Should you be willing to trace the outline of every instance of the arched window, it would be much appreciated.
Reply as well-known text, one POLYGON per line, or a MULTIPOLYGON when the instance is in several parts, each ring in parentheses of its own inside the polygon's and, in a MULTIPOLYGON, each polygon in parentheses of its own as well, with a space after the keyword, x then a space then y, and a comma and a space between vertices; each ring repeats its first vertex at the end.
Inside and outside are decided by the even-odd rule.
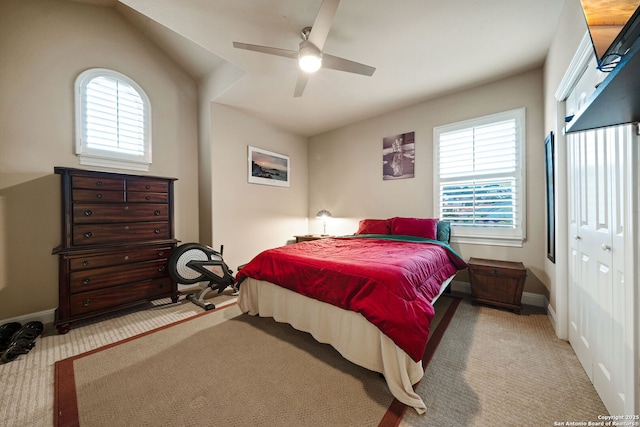
POLYGON ((76 110, 76 152, 82 165, 99 166, 148 171, 151 161, 151 115, 149 99, 140 86, 128 77, 113 70, 94 68, 85 71, 78 75, 75 82, 76 110))

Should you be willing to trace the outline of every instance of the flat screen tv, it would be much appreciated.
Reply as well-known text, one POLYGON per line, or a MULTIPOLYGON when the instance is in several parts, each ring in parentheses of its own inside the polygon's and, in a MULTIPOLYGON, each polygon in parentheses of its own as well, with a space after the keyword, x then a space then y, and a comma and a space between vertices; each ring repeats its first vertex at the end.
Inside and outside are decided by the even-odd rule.
POLYGON ((603 71, 611 71, 638 38, 640 34, 640 0, 581 0, 582 6, 593 45, 598 62, 598 67, 603 71))

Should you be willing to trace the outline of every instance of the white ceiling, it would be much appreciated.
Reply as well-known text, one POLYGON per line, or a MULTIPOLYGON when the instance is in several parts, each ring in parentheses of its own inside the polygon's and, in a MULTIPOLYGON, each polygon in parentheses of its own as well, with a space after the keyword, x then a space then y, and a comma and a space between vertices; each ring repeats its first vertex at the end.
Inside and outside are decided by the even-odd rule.
POLYGON ((236 108, 303 136, 310 136, 448 93, 492 81, 542 65, 554 34, 564 0, 343 0, 339 6, 324 48, 326 53, 377 67, 372 78, 323 68, 311 77, 301 98, 293 98, 297 72, 295 60, 232 48, 233 41, 297 50, 301 29, 312 24, 322 0, 75 0, 90 3, 111 4, 179 63, 197 80, 213 73, 219 88, 212 101, 236 108))

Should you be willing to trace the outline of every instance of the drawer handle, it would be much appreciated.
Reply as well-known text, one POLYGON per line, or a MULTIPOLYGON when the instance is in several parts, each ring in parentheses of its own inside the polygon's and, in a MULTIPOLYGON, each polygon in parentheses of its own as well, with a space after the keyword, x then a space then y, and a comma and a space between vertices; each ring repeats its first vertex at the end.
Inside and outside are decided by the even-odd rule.
POLYGON ((88 260, 84 260, 82 263, 83 266, 85 266, 89 265, 89 261, 88 260))
POLYGON ((128 261, 129 260, 129 256, 127 255, 125 255, 124 258, 125 261, 128 261))
POLYGON ((492 271, 492 275, 494 276, 498 276, 499 274, 499 270, 497 269, 493 269, 492 271))
POLYGON ((150 200, 151 198, 151 196, 147 195, 146 197, 145 195, 145 200, 150 200))
POLYGON ((131 228, 129 226, 125 226, 124 229, 126 231, 127 231, 131 228))
POLYGON ((100 187, 103 185, 103 182, 101 181, 97 181, 96 184, 99 188, 100 187))
POLYGON ((91 232, 87 232, 84 234, 85 238, 89 238, 93 236, 93 233, 91 232))
POLYGON ((86 278, 83 280, 83 284, 86 285, 90 283, 91 279, 90 278, 86 278))
POLYGON ((160 282, 162 283, 159 283, 159 289, 162 289, 164 287, 164 283, 160 282))
POLYGON ((158 254, 158 256, 163 256, 164 255, 164 251, 159 251, 158 254))
POLYGON ((160 266, 158 269, 159 272, 163 272, 165 270, 165 266, 160 266))
POLYGON ((103 195, 99 193, 100 194, 98 194, 95 196, 99 199, 102 199, 103 197, 103 195))
POLYGON ((92 215, 92 211, 90 210, 86 210, 85 212, 84 210, 84 215, 86 216, 90 216, 92 215))
POLYGON ((92 302, 92 300, 88 299, 87 299, 83 301, 83 305, 84 307, 88 307, 92 302))
POLYGON ((161 214, 160 210, 155 210, 154 213, 155 216, 159 216, 161 214))
POLYGON ((147 190, 151 188, 151 187, 148 183, 146 186, 145 184, 145 189, 147 189, 147 190))
POLYGON ((154 233, 156 234, 160 234, 161 230, 162 229, 157 228, 155 230, 154 228, 154 233))

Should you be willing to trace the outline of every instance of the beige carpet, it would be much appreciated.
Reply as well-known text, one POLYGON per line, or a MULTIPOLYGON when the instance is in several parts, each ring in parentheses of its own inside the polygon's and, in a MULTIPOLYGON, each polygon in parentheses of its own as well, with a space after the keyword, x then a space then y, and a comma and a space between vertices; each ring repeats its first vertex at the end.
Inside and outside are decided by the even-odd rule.
MULTIPOLYGON (((404 411, 403 426, 484 426, 494 425, 552 426, 555 422, 585 422, 597 420, 597 414, 607 413, 568 344, 557 339, 546 316, 527 307, 521 316, 487 307, 473 306, 465 299, 451 322, 418 390, 427 403, 428 413, 421 418, 410 410, 404 411)), ((131 309, 76 325, 68 335, 58 335, 49 324, 30 353, 0 367, 0 418, 3 426, 14 427, 30 426, 47 427, 54 424, 54 363, 58 361, 200 314, 203 310, 188 302, 174 304, 161 300, 140 309, 131 309)), ((199 370, 204 376, 218 368, 214 363, 199 370)), ((221 403, 228 396, 215 395, 221 403)), ((217 425, 204 420, 198 425, 217 425)), ((316 405, 317 399, 309 402, 316 405)))
POLYGON ((525 426, 540 427, 578 423, 599 422, 598 415, 608 414, 569 344, 556 338, 555 333, 545 314, 531 307, 525 307, 520 316, 508 311, 472 305, 466 301, 458 309, 417 389, 427 406, 427 412, 423 417, 406 410, 399 426, 436 426, 525 426))
MULTIPOLYGON (((379 423, 393 400, 384 380, 378 374, 359 367, 342 358, 332 347, 317 342, 310 336, 271 319, 243 315, 235 305, 111 346, 56 363, 56 404, 58 425, 119 426, 141 425, 160 426, 192 426, 209 425, 232 426, 373 426, 379 423)), ((437 311, 445 313, 452 299, 444 297, 437 311)))

